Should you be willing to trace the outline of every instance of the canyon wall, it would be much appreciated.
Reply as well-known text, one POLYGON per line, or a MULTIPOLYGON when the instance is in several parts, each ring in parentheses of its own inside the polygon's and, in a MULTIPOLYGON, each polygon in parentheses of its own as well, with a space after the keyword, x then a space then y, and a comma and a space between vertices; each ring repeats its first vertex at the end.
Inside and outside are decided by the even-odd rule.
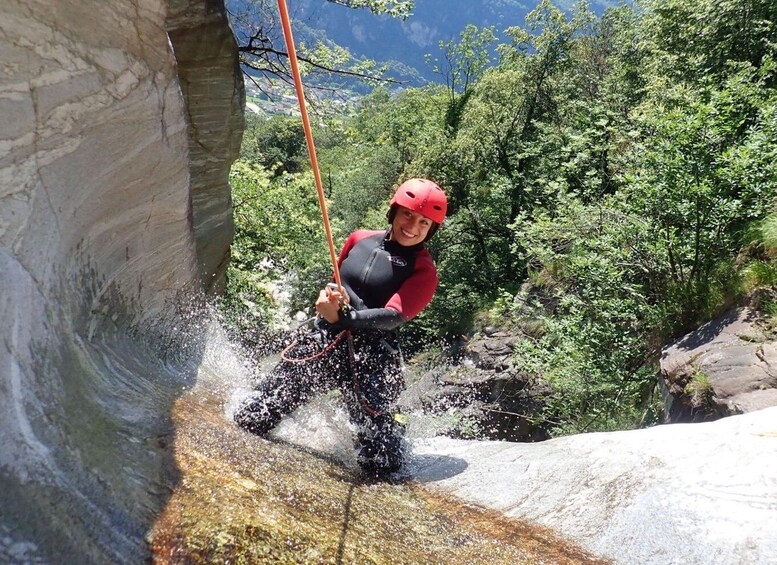
POLYGON ((210 1, 169 7, 165 0, 9 0, 0 4, 0 265, 0 423, 0 561, 57 562, 65 555, 80 563, 137 561, 147 554, 143 534, 164 500, 164 487, 172 469, 165 447, 170 433, 169 406, 197 369, 197 341, 185 338, 186 306, 200 290, 217 288, 227 260, 232 227, 226 171, 237 150, 241 133, 242 88, 234 52, 224 55, 231 37, 222 6, 210 1), (225 88, 182 87, 181 75, 199 73, 207 74, 220 65, 225 88), (196 50, 170 40, 194 29, 198 35, 196 50), (184 18, 174 16, 182 10, 192 11, 184 18), (207 20, 204 28, 198 27, 197 17, 207 20))

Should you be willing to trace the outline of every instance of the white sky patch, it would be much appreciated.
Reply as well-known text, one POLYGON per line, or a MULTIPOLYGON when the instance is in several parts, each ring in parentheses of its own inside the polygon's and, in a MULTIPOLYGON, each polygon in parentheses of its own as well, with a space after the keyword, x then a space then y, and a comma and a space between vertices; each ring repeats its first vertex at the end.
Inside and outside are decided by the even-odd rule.
POLYGON ((428 47, 436 42, 437 30, 418 21, 415 21, 408 24, 403 24, 402 28, 405 35, 412 43, 422 48, 428 47))
POLYGON ((360 25, 354 25, 351 30, 354 38, 361 43, 366 43, 368 39, 368 35, 364 26, 360 25))

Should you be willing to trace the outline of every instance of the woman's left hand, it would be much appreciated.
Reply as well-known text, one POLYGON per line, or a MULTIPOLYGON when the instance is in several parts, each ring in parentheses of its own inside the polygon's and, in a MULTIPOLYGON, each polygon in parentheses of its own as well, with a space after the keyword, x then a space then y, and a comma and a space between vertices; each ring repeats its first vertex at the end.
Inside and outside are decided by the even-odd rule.
POLYGON ((339 321, 340 313, 340 298, 341 294, 339 291, 335 291, 328 289, 322 289, 315 303, 317 313, 328 322, 333 324, 339 321))

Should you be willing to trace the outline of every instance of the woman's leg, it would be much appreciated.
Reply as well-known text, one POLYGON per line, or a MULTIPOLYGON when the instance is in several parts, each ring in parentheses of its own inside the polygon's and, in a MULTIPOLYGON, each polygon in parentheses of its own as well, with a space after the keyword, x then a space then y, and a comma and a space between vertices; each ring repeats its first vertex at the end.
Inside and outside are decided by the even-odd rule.
MULTIPOLYGON (((281 361, 257 387, 256 392, 243 402, 234 415, 235 422, 247 430, 258 435, 265 435, 279 423, 281 419, 309 400, 314 394, 332 389, 334 385, 328 366, 332 362, 330 358, 334 352, 330 352, 319 358, 303 362, 295 362, 281 361)), ((292 353, 299 358, 303 358, 321 350, 321 344, 316 342, 331 337, 315 331, 302 340, 292 353)))
POLYGON ((283 417, 293 411, 310 398, 313 376, 299 367, 293 367, 283 361, 259 384, 255 392, 243 402, 234 415, 234 419, 237 424, 247 430, 258 435, 265 435, 280 422, 283 417))
POLYGON ((355 366, 356 380, 351 376, 350 389, 345 395, 351 418, 358 427, 356 442, 359 450, 358 461, 364 473, 371 477, 384 478, 390 474, 399 470, 403 461, 403 444, 402 439, 404 428, 395 418, 395 402, 404 388, 404 381, 398 356, 381 339, 373 343, 369 343, 359 348, 360 359, 355 366))

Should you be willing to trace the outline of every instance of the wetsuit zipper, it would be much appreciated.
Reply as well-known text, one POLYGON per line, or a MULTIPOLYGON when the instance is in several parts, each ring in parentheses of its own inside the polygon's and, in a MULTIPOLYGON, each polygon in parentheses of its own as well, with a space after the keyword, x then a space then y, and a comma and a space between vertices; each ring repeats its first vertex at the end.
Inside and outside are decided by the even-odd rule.
POLYGON ((383 248, 382 243, 372 251, 369 259, 364 268, 362 272, 361 283, 363 288, 366 288, 366 284, 367 278, 372 267, 377 257, 380 253, 383 248))

